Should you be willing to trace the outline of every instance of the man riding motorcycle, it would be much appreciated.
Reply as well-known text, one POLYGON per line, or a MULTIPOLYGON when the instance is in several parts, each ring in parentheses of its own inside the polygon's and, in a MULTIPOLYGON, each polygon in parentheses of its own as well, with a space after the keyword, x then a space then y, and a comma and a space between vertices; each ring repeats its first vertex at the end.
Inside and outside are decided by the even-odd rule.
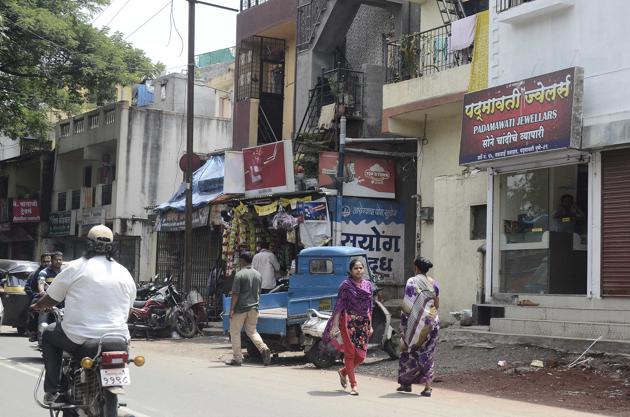
POLYGON ((67 399, 62 398, 63 389, 60 374, 63 351, 74 354, 86 340, 100 338, 107 333, 116 333, 124 335, 129 338, 127 323, 128 316, 136 295, 136 284, 127 269, 112 259, 113 248, 113 232, 105 225, 96 225, 90 230, 87 237, 87 249, 84 256, 71 262, 56 278, 47 290, 45 295, 31 307, 39 311, 47 309, 65 301, 64 320, 52 330, 45 331, 43 337, 43 351, 45 364, 44 401, 46 405, 64 403, 67 399))

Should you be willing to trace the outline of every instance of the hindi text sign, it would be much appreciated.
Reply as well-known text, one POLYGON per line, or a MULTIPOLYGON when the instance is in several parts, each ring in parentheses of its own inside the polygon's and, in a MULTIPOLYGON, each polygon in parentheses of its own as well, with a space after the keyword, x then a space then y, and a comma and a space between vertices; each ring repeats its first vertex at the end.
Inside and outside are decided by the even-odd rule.
POLYGON ((465 95, 460 152, 460 165, 480 163, 487 163, 495 159, 541 152, 558 149, 577 148, 581 147, 581 123, 583 84, 583 70, 578 67, 570 68, 516 82, 471 93, 465 95))

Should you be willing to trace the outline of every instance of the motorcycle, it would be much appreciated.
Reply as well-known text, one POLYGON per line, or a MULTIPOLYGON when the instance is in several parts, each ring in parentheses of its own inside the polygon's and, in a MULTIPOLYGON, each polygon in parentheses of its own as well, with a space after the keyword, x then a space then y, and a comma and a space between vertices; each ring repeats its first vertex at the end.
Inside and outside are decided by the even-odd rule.
MULTIPOLYGON (((64 352, 62 363, 62 378, 66 387, 63 393, 67 401, 46 406, 38 397, 39 388, 44 378, 45 370, 41 371, 35 390, 35 401, 43 408, 49 410, 50 416, 76 417, 80 416, 95 417, 116 417, 118 413, 118 396, 125 393, 124 387, 130 384, 130 370, 128 364, 133 363, 140 368, 145 362, 144 356, 129 357, 129 348, 127 339, 123 334, 112 333, 104 335, 100 338, 87 340, 73 356, 64 352)), ((53 308, 54 313, 58 324, 62 319, 58 309, 53 308)))
POLYGON ((166 281, 164 286, 157 291, 157 293, 144 302, 140 301, 136 301, 130 312, 128 323, 129 330, 132 335, 139 330, 144 331, 147 339, 150 333, 164 333, 174 330, 181 336, 187 338, 193 337, 198 332, 198 325, 191 307, 191 303, 184 299, 175 288, 172 279, 166 281))
MULTIPOLYGON (((136 301, 145 301, 157 293, 165 284, 158 283, 159 279, 159 273, 152 278, 149 282, 145 283, 137 288, 136 297, 136 301)), ((170 276, 164 280, 164 283, 168 282, 171 278, 170 276)))
MULTIPOLYGON (((334 349, 324 345, 322 341, 322 337, 327 324, 332 316, 332 312, 320 312, 311 308, 308 312, 308 319, 301 326, 304 337, 305 351, 307 359, 318 368, 327 368, 333 365, 336 360, 340 358, 341 354, 334 349)), ((368 344, 368 349, 379 348, 383 350, 393 359, 398 359, 400 350, 400 337, 397 332, 391 325, 391 315, 385 306, 381 302, 377 288, 373 302, 372 323, 373 333, 368 344)))

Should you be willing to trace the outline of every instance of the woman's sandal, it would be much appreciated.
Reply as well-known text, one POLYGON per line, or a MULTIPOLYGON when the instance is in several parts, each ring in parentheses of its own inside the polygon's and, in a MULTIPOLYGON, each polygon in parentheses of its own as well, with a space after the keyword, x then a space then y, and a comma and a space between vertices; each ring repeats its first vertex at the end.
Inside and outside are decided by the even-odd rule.
POLYGON ((341 370, 338 370, 338 374, 340 379, 340 383, 343 389, 344 387, 344 390, 347 386, 347 377, 342 374, 341 370))
POLYGON ((424 397, 431 397, 432 393, 432 389, 430 388, 425 388, 421 393, 420 395, 424 397))
POLYGON ((396 391, 401 392, 408 392, 406 393, 412 392, 412 389, 410 385, 408 386, 404 385, 400 385, 396 390, 396 391))

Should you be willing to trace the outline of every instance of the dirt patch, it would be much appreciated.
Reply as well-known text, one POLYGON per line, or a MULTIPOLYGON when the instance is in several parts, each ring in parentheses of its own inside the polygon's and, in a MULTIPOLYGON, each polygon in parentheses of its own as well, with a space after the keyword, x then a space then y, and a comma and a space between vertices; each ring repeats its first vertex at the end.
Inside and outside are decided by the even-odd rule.
MULTIPOLYGON (((461 341, 441 341, 436 352, 436 374, 435 387, 522 401, 614 416, 630 416, 630 359, 625 357, 600 355, 586 356, 587 361, 569 370, 568 366, 579 355, 531 346, 490 344, 461 341), (533 360, 541 360, 544 368, 537 368, 530 366, 533 360), (501 368, 498 361, 506 361, 501 368)), ((395 380, 397 376, 397 362, 388 360, 381 354, 372 354, 364 366, 358 368, 358 373, 384 377, 395 380)))

